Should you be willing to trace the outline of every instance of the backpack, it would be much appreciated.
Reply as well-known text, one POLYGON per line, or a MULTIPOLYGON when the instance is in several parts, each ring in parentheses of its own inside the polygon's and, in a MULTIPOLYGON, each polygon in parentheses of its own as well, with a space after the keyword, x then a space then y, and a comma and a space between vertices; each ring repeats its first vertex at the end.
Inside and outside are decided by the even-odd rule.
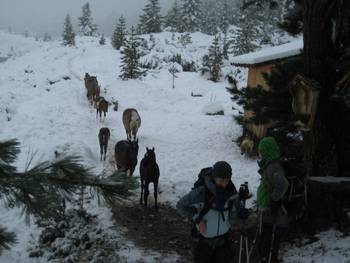
POLYGON ((283 168, 285 172, 286 178, 289 184, 288 188, 283 199, 283 206, 285 207, 287 214, 297 220, 302 217, 305 211, 306 207, 306 183, 305 168, 301 162, 291 159, 281 159, 280 163, 283 168))

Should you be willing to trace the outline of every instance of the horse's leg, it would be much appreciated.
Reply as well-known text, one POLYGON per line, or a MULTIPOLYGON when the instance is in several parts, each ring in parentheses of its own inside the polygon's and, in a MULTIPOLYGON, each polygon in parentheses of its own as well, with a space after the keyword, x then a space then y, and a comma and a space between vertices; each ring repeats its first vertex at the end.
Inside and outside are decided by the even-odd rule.
POLYGON ((144 186, 144 181, 145 180, 141 179, 141 189, 140 202, 141 206, 143 202, 143 198, 144 186))
POLYGON ((158 179, 153 182, 154 186, 154 194, 155 204, 155 208, 158 209, 157 199, 158 189, 158 179))
POLYGON ((147 179, 145 183, 144 196, 144 204, 146 208, 148 203, 148 201, 147 203, 149 192, 149 182, 147 179))
POLYGON ((108 144, 104 144, 104 162, 106 159, 107 145, 108 144))

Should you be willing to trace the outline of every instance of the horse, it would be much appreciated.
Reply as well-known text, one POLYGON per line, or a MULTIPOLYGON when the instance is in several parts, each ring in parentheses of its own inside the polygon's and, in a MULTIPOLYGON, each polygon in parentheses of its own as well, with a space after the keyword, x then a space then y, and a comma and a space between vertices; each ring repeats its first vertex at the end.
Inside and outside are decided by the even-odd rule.
POLYGON ((117 142, 115 146, 115 160, 118 170, 122 168, 126 171, 129 171, 129 174, 131 177, 133 173, 137 164, 137 157, 139 148, 138 144, 138 140, 131 141, 129 140, 122 140, 118 142, 117 142))
POLYGON ((254 141, 247 137, 245 137, 242 141, 240 145, 241 155, 251 156, 254 146, 254 141))
POLYGON ((98 118, 98 113, 100 117, 100 121, 102 116, 102 111, 104 114, 104 120, 106 117, 106 112, 108 112, 108 103, 103 97, 99 97, 98 101, 96 103, 96 118, 98 118))
POLYGON ((108 128, 105 127, 101 128, 98 135, 100 148, 101 162, 104 153, 104 157, 103 159, 105 162, 106 158, 106 154, 108 145, 108 141, 110 137, 110 130, 108 128))
POLYGON ((128 140, 132 140, 132 136, 135 141, 136 137, 138 129, 141 125, 141 119, 136 109, 132 108, 127 108, 129 109, 124 110, 122 120, 123 118, 123 122, 128 140))
POLYGON ((156 156, 154 150, 154 146, 152 149, 148 149, 148 147, 146 147, 146 152, 140 164, 140 168, 141 190, 140 202, 141 206, 144 200, 144 206, 147 207, 147 203, 149 192, 149 185, 152 181, 154 188, 155 207, 157 210, 158 206, 157 201, 158 185, 159 175, 160 177, 159 167, 156 161, 156 156))
POLYGON ((84 81, 87 92, 87 97, 91 104, 92 105, 95 98, 97 98, 97 94, 99 97, 100 91, 100 87, 98 84, 97 77, 95 76, 91 76, 87 73, 85 73, 84 81))

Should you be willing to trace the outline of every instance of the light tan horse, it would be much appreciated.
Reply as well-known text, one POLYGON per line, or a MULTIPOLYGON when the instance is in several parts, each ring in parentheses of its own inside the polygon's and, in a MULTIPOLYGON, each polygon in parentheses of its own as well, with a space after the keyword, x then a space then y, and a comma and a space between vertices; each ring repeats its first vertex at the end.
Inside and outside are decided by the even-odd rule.
POLYGON ((123 122, 128 140, 130 140, 133 138, 135 141, 138 130, 141 125, 141 119, 136 109, 132 108, 127 108, 129 109, 124 110, 123 115, 123 122))
POLYGON ((97 77, 95 76, 91 76, 87 73, 85 73, 84 81, 85 83, 85 87, 87 91, 87 97, 91 104, 91 106, 97 97, 98 99, 100 92, 100 87, 98 84, 97 77))

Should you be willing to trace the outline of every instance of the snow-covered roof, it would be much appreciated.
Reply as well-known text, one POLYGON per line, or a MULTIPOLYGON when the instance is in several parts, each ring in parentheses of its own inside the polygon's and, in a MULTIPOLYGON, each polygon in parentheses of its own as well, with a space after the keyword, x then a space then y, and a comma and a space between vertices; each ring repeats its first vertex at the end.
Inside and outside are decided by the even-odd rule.
POLYGON ((246 66, 258 64, 270 61, 284 58, 294 56, 300 54, 303 48, 303 38, 281 45, 267 48, 254 52, 234 57, 231 62, 235 65, 244 65, 246 66))

